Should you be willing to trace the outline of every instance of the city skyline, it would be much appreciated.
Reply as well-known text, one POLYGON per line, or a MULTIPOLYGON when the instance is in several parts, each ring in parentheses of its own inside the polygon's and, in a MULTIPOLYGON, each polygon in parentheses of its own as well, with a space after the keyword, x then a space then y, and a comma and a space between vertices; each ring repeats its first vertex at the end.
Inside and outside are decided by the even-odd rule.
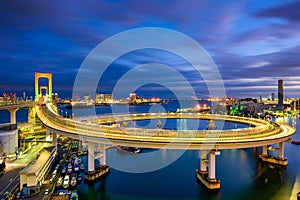
MULTIPOLYGON (((53 88, 55 92, 71 97, 72 88, 78 70, 84 59, 93 48, 104 40, 120 32, 135 28, 154 26, 172 29, 183 33, 191 37, 201 44, 212 57, 221 73, 228 96, 241 97, 251 96, 257 98, 261 95, 267 97, 273 92, 277 91, 277 79, 284 79, 285 96, 294 97, 300 97, 298 90, 300 77, 297 72, 300 59, 297 55, 299 48, 299 39, 297 34, 300 28, 298 24, 300 18, 298 10, 300 3, 293 1, 263 2, 244 1, 232 3, 213 1, 167 1, 148 1, 147 3, 135 1, 121 2, 111 1, 76 3, 72 4, 42 1, 37 2, 29 1, 25 4, 21 4, 16 1, 5 1, 1 7, 1 30, 0 35, 3 39, 0 50, 2 63, 0 76, 1 94, 5 91, 16 91, 20 97, 23 91, 33 96, 33 75, 35 71, 53 72, 53 88)), ((193 72, 188 65, 176 57, 165 53, 146 50, 135 54, 128 55, 116 61, 109 76, 103 80, 104 86, 98 92, 110 92, 111 86, 120 76, 116 71, 120 68, 125 72, 138 65, 153 62, 163 62, 184 73, 191 84, 202 94, 206 95, 204 82, 193 76, 193 72)), ((157 91, 156 87, 151 86, 146 89, 151 94, 163 95, 166 93, 157 91)))

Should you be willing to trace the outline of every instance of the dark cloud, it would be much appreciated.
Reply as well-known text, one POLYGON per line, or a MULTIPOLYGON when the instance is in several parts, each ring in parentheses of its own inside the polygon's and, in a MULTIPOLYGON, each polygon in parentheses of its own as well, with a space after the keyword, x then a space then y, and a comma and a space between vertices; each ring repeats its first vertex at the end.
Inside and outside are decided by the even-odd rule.
POLYGON ((300 7, 300 1, 293 1, 293 2, 276 7, 268 9, 262 11, 257 13, 256 16, 262 18, 266 17, 273 18, 279 18, 295 22, 299 22, 300 20, 300 11, 299 13, 300 7))

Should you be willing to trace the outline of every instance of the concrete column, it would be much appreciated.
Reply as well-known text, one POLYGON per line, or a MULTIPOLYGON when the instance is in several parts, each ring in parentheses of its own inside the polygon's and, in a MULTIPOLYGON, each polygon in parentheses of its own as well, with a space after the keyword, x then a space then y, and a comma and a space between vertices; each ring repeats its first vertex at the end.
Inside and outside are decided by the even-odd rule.
POLYGON ((95 148, 93 143, 87 143, 88 151, 88 171, 94 171, 95 167, 94 164, 95 156, 94 154, 95 148))
POLYGON ((217 178, 215 176, 215 151, 211 151, 209 154, 209 160, 208 173, 208 177, 209 179, 213 179, 217 178))
POLYGON ((206 164, 207 158, 207 151, 203 150, 202 150, 198 153, 200 153, 200 169, 203 173, 203 171, 207 171, 207 162, 206 164))
POLYGON ((50 134, 50 130, 48 128, 46 131, 46 141, 51 141, 50 134))
POLYGON ((267 146, 263 146, 262 149, 263 150, 262 154, 267 156, 268 154, 267 150, 267 146))
POLYGON ((57 133, 52 133, 52 142, 53 146, 56 146, 57 148, 57 133))
POLYGON ((280 142, 279 145, 279 158, 285 159, 284 158, 284 142, 280 142))
POLYGON ((97 144, 97 148, 96 152, 94 156, 95 156, 95 159, 99 159, 100 163, 100 165, 106 165, 106 148, 105 144, 97 144))
POLYGON ((214 150, 213 150, 209 152, 208 167, 208 178, 211 179, 216 179, 215 170, 216 170, 215 166, 216 164, 215 157, 216 155, 220 155, 220 151, 214 150))
POLYGON ((82 147, 83 145, 81 140, 79 140, 78 143, 78 150, 81 151, 82 151, 83 148, 82 147))
POLYGON ((103 146, 103 150, 102 155, 103 153, 102 160, 102 165, 106 165, 106 148, 104 144, 103 146))
POLYGON ((12 124, 16 124, 16 113, 19 108, 10 108, 8 109, 10 113, 10 123, 12 124))

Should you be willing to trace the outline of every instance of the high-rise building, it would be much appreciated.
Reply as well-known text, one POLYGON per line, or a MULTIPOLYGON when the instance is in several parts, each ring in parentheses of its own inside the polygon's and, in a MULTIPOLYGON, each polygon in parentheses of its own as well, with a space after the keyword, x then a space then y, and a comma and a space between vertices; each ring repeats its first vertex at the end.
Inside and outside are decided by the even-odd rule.
POLYGON ((283 80, 279 79, 278 82, 278 108, 281 109, 283 108, 283 80))
POLYGON ((260 103, 262 103, 262 95, 260 95, 260 103))
POLYGON ((274 101, 275 99, 275 93, 272 92, 271 95, 271 100, 274 101))
POLYGON ((91 99, 91 98, 90 94, 85 94, 83 98, 84 98, 85 101, 90 101, 91 99))
POLYGON ((72 94, 72 100, 73 102, 80 101, 80 98, 78 94, 72 94))
POLYGON ((113 99, 113 98, 112 94, 99 94, 97 93, 95 97, 96 102, 99 103, 108 103, 112 101, 113 99))
POLYGON ((132 104, 136 103, 137 98, 138 98, 136 94, 135 93, 131 93, 130 96, 130 103, 132 104))

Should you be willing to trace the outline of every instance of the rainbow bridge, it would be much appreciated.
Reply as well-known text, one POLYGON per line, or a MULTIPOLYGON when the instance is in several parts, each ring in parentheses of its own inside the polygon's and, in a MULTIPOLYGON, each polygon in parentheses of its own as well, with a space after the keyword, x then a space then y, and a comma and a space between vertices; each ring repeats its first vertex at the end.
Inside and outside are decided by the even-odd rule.
POLYGON ((89 180, 93 180, 104 174, 104 172, 99 172, 95 169, 94 160, 100 157, 100 166, 106 166, 106 145, 116 145, 138 147, 195 150, 200 150, 200 169, 196 171, 197 178, 207 187, 211 189, 216 189, 220 188, 220 180, 215 177, 215 156, 220 154, 220 149, 227 149, 257 147, 262 146, 263 151, 260 157, 263 161, 269 162, 281 165, 287 165, 287 158, 284 157, 284 142, 288 140, 295 132, 295 128, 285 124, 279 124, 259 119, 239 117, 226 115, 220 115, 193 113, 146 113, 102 116, 94 119, 88 123, 73 119, 64 118, 59 115, 55 106, 48 102, 45 106, 39 105, 35 107, 37 115, 44 125, 53 135, 53 141, 56 146, 56 139, 58 134, 83 141, 88 146, 88 171, 85 175, 85 179, 89 180), (127 121, 146 120, 150 119, 185 119, 216 120, 229 121, 239 123, 249 124, 249 127, 229 130, 174 130, 154 129, 126 128, 113 125, 127 121), (268 150, 274 150, 278 151, 278 157, 268 156, 268 150), (274 144, 278 144, 278 148, 269 148, 274 144))

